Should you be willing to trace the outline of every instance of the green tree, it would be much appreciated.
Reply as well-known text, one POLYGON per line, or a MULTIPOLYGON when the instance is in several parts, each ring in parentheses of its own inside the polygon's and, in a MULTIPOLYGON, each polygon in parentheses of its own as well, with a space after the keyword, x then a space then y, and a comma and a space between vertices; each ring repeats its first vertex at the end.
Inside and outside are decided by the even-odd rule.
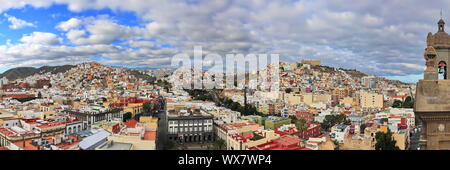
POLYGON ((407 96, 409 97, 406 97, 404 101, 400 101, 398 100, 394 101, 394 103, 392 105, 393 108, 413 108, 414 106, 414 101, 413 101, 411 96, 407 96))
POLYGON ((345 114, 341 114, 337 115, 326 115, 324 120, 321 126, 324 130, 329 131, 331 127, 332 127, 338 124, 350 124, 350 122, 345 114))
POLYGON ((376 139, 375 149, 378 150, 400 150, 400 149, 397 145, 396 147, 396 142, 393 138, 392 136, 392 132, 388 129, 387 133, 379 132, 377 132, 375 137, 376 139))
POLYGON ((413 101, 411 96, 407 96, 409 97, 406 97, 405 101, 403 103, 403 108, 413 108, 414 106, 414 101, 413 101))
POLYGON ((324 130, 328 131, 331 127, 335 125, 336 121, 334 116, 332 115, 326 115, 322 123, 321 122, 321 126, 324 130))
POLYGON ((284 91, 287 93, 291 93, 292 91, 292 89, 290 88, 288 88, 284 91))
POLYGON ((22 103, 34 100, 37 98, 35 97, 30 97, 26 98, 12 98, 22 103))
POLYGON ((363 134, 366 127, 367 127, 366 124, 361 124, 360 127, 360 133, 362 133, 363 134))
POLYGON ((213 145, 214 145, 215 150, 224 150, 226 146, 226 144, 224 140, 220 139, 219 139, 215 141, 213 145))
POLYGON ((123 117, 123 122, 127 122, 126 121, 131 119, 132 117, 132 113, 130 112, 128 112, 124 114, 123 117))
POLYGON ((382 118, 380 121, 381 124, 387 123, 389 119, 387 118, 382 118))
POLYGON ((296 125, 297 130, 301 132, 305 131, 306 129, 307 131, 308 126, 307 121, 303 118, 299 118, 301 119, 295 119, 293 120, 295 125, 296 125))
POLYGON ((393 108, 402 108, 403 102, 398 100, 394 101, 394 103, 392 105, 393 108))
POLYGON ((178 150, 179 149, 176 143, 172 141, 170 141, 170 140, 166 142, 165 147, 166 150, 178 150))
POLYGON ((149 102, 147 102, 143 104, 143 107, 144 113, 151 113, 153 108, 153 104, 149 102))
POLYGON ((334 147, 335 150, 340 150, 340 146, 338 141, 336 140, 332 140, 334 145, 335 145, 335 149, 334 147))

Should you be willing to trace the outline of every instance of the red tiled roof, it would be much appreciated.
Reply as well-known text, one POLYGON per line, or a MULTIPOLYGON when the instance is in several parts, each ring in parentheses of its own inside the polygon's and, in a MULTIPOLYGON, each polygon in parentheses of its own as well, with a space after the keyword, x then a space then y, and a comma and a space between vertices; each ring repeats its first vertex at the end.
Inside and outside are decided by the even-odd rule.
POLYGON ((137 123, 139 123, 135 120, 130 120, 124 123, 127 127, 128 128, 135 128, 137 123))
MULTIPOLYGON (((279 138, 263 144, 254 147, 248 148, 251 150, 305 150, 305 149, 304 147, 299 146, 300 140, 301 139, 291 136, 283 136, 279 138)), ((310 149, 306 149, 307 150, 309 150, 310 149)))
POLYGON ((156 140, 156 131, 146 131, 144 134, 144 140, 156 140))
POLYGON ((230 124, 225 124, 221 125, 221 127, 227 130, 238 128, 241 128, 247 126, 253 125, 257 124, 251 121, 245 121, 245 123, 243 122, 238 122, 230 124))
POLYGON ((406 98, 408 96, 392 96, 392 98, 406 98))
MULTIPOLYGON (((24 150, 36 150, 40 149, 38 147, 31 144, 32 139, 26 139, 25 142, 25 147, 23 147, 23 142, 25 141, 19 140, 21 141, 14 142, 13 144, 23 149, 24 150)), ((74 142, 70 144, 62 143, 55 145, 58 147, 65 150, 68 149, 73 146, 78 145, 79 142, 75 136, 68 136, 69 138, 74 140, 74 142)), ((51 143, 53 142, 52 136, 53 137, 55 136, 53 135, 43 137, 51 143)), ((57 133, 56 135, 58 135, 57 133)))
POLYGON ((253 138, 254 137, 253 133, 249 133, 241 135, 235 134, 236 135, 231 135, 231 137, 238 140, 242 140, 242 142, 247 142, 248 140, 253 138))

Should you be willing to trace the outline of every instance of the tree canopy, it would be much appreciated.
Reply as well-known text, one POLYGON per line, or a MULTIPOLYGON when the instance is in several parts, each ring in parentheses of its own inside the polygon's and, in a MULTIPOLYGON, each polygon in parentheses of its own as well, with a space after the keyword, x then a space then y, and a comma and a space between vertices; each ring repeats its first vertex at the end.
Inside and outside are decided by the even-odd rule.
POLYGON ((376 139, 375 149, 378 150, 400 150, 400 149, 397 145, 396 147, 396 142, 393 138, 392 136, 392 132, 388 129, 387 133, 379 132, 377 132, 375 137, 376 139))
POLYGON ((397 100, 393 102, 392 107, 395 108, 413 108, 414 106, 414 101, 413 101, 411 96, 407 96, 409 97, 406 97, 404 101, 397 100))
POLYGON ((124 114, 123 117, 123 122, 127 122, 126 121, 131 119, 132 117, 132 113, 130 112, 128 112, 124 114))
POLYGON ((143 109, 145 113, 151 113, 153 108, 153 104, 149 102, 147 102, 143 104, 143 109))
POLYGON ((327 131, 332 127, 338 124, 350 124, 350 122, 351 121, 347 120, 347 116, 344 114, 340 114, 338 115, 326 115, 324 120, 322 124, 321 125, 322 128, 327 131))
POLYGON ((307 121, 303 118, 299 118, 301 119, 293 119, 293 123, 294 123, 298 131, 302 132, 306 130, 307 130, 308 126, 307 121))

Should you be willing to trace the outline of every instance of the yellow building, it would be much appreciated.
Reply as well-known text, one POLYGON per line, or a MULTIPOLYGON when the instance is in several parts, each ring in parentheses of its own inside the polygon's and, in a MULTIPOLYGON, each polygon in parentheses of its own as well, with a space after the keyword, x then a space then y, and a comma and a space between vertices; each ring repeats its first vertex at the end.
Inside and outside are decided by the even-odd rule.
POLYGON ((217 136, 221 139, 226 140, 229 133, 232 132, 236 134, 241 134, 245 133, 250 132, 261 130, 263 129, 263 126, 254 122, 247 120, 242 120, 240 121, 228 124, 222 124, 217 126, 216 131, 217 136))
POLYGON ((365 91, 361 91, 360 94, 360 105, 362 109, 373 108, 379 108, 377 109, 383 108, 384 101, 383 96, 382 94, 372 93, 367 92, 365 91))
POLYGON ((228 135, 227 138, 226 142, 227 146, 227 150, 247 150, 252 147, 263 144, 280 137, 280 135, 276 133, 273 132, 275 131, 265 131, 261 132, 252 132, 242 135, 228 135))
POLYGON ((327 94, 315 94, 313 97, 313 101, 314 103, 318 103, 322 102, 323 103, 327 103, 331 101, 331 95, 327 94))
POLYGON ((304 104, 308 105, 312 105, 313 103, 313 95, 311 94, 303 94, 302 97, 303 100, 302 100, 304 104))
POLYGON ((333 141, 330 138, 329 134, 325 134, 327 135, 321 135, 323 136, 314 138, 312 137, 308 139, 305 145, 305 147, 309 148, 313 150, 335 150, 335 145, 333 141))
POLYGON ((364 136, 354 135, 349 135, 345 137, 343 143, 340 147, 341 150, 375 150, 375 144, 376 142, 374 137, 363 135, 364 136))
POLYGON ((349 89, 347 88, 335 88, 334 90, 333 88, 332 94, 338 96, 339 99, 341 99, 345 97, 348 97, 350 94, 351 93, 349 89))
POLYGON ((54 119, 57 114, 55 113, 57 112, 42 112, 41 114, 40 112, 40 117, 39 118, 44 120, 47 119, 54 119))
POLYGON ((389 126, 383 125, 382 124, 378 130, 380 132, 387 133, 389 128, 387 127, 389 126))
POLYGON ((286 93, 284 96, 284 102, 285 100, 288 104, 289 105, 296 105, 302 103, 302 96, 301 94, 291 93, 286 93))
POLYGON ((328 138, 326 141, 318 144, 318 150, 333 150, 335 149, 335 145, 332 140, 328 138))
POLYGON ((406 148, 406 142, 407 134, 405 133, 393 133, 393 135, 392 135, 394 139, 396 142, 396 147, 397 145, 400 149, 401 150, 405 150, 406 148))
POLYGON ((258 111, 264 114, 268 114, 269 110, 268 108, 268 104, 264 103, 265 104, 259 104, 258 111))
POLYGON ((145 123, 146 130, 156 130, 158 126, 158 118, 154 118, 150 116, 141 116, 139 120, 139 122, 144 123, 145 123))
POLYGON ((125 143, 130 143, 133 145, 132 150, 156 150, 156 145, 155 140, 144 140, 139 136, 123 135, 119 135, 115 134, 113 135, 108 137, 108 140, 111 141, 125 143))
POLYGON ((82 105, 86 105, 86 103, 79 101, 72 101, 70 104, 71 107, 78 107, 82 105))
POLYGON ((352 106, 356 104, 355 101, 355 99, 351 97, 344 97, 344 98, 340 100, 340 104, 342 104, 352 106))
POLYGON ((129 105, 125 107, 124 110, 125 113, 130 112, 132 113, 133 117, 138 114, 143 113, 143 103, 129 103, 131 104, 127 104, 129 105))

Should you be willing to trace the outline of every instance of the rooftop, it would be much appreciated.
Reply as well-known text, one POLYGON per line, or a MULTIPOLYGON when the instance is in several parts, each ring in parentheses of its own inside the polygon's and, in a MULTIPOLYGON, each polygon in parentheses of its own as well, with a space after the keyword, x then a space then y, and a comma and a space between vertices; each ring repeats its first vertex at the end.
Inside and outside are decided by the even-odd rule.
POLYGON ((146 131, 144 134, 144 140, 154 140, 152 141, 156 140, 156 131, 146 131))
POLYGON ((305 150, 305 148, 299 145, 301 140, 300 139, 293 136, 286 135, 279 138, 263 144, 253 147, 250 148, 250 150, 305 150))
POLYGON ((249 126, 256 125, 257 125, 257 124, 251 121, 245 120, 243 120, 241 121, 229 124, 223 124, 220 126, 226 130, 237 129, 249 126))
POLYGON ((115 142, 111 141, 112 142, 109 142, 103 145, 98 148, 100 150, 131 150, 133 145, 130 143, 115 142))
POLYGON ((110 133, 106 131, 101 131, 99 132, 94 134, 90 136, 85 138, 79 143, 79 147, 82 149, 87 149, 100 141, 110 136, 110 133))

